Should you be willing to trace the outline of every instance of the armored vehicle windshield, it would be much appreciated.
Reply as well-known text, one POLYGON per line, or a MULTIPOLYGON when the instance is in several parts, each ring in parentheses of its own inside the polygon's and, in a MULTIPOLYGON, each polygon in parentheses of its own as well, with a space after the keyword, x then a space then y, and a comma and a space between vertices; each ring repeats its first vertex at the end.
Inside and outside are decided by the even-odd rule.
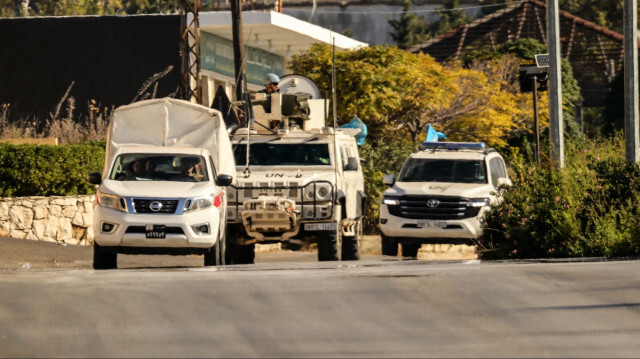
MULTIPOLYGON (((306 143, 286 144, 258 143, 251 143, 250 148, 250 166, 316 166, 331 165, 331 161, 328 143, 314 143, 310 144, 306 143)), ((246 144, 238 144, 234 146, 234 153, 236 165, 241 166, 246 165, 246 144)))

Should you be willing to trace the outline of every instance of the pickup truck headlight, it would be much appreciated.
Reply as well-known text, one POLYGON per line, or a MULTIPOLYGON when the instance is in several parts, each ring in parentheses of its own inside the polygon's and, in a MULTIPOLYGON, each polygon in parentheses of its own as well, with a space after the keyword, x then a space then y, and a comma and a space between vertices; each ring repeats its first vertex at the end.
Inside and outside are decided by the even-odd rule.
POLYGON ((185 208, 184 212, 188 212, 198 210, 209 208, 213 205, 213 196, 209 195, 197 197, 187 200, 185 203, 185 208))
POLYGON ((209 208, 212 206, 219 208, 223 204, 224 198, 224 192, 220 192, 215 195, 208 195, 197 197, 190 199, 185 202, 185 207, 184 212, 188 212, 198 210, 209 208))
POLYGON ((127 212, 126 206, 125 202, 123 198, 115 195, 105 193, 98 191, 96 195, 97 200, 99 205, 121 211, 127 212))
POLYGON ((490 204, 490 198, 470 198, 468 201, 467 206, 470 207, 480 207, 489 206, 490 204))
POLYGON ((383 196, 383 198, 382 203, 386 205, 391 205, 396 206, 394 205, 399 205, 400 203, 399 197, 387 196, 383 196))

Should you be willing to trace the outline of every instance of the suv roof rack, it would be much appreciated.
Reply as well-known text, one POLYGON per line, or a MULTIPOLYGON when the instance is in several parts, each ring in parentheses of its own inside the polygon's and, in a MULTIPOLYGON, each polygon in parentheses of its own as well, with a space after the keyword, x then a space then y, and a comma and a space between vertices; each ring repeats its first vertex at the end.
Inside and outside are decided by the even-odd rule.
POLYGON ((486 144, 483 142, 430 142, 424 141, 420 146, 420 150, 424 151, 427 150, 452 150, 456 151, 460 150, 481 151, 487 150, 486 144))

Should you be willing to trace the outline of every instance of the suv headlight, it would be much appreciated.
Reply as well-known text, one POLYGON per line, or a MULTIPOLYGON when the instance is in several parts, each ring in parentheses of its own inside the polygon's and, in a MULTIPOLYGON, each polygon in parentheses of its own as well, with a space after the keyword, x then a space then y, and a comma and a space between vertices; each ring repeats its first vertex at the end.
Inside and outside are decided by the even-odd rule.
POLYGON ((124 198, 114 195, 105 193, 98 191, 96 197, 98 202, 101 206, 125 212, 127 212, 126 206, 124 198))
POLYGON ((185 207, 184 212, 188 212, 198 210, 209 208, 213 205, 213 196, 209 195, 204 195, 206 196, 197 197, 190 199, 185 202, 185 207))
POLYGON ((468 201, 467 206, 470 207, 480 207, 489 206, 490 204, 490 198, 470 198, 468 201))
POLYGON ((391 205, 396 206, 394 205, 399 205, 400 203, 399 197, 389 196, 383 196, 383 198, 382 203, 386 205, 391 205))

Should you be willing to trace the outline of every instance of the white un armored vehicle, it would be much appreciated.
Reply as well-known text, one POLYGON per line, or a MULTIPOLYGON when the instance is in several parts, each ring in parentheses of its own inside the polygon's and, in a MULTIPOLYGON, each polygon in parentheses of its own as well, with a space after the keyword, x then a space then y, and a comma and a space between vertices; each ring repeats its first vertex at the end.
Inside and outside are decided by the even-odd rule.
POLYGON ((317 241, 319 261, 359 260, 359 247, 363 209, 365 204, 364 183, 355 136, 362 130, 351 128, 334 128, 325 126, 326 101, 320 98, 318 89, 312 81, 305 77, 296 75, 289 75, 282 78, 279 85, 281 91, 268 97, 263 94, 257 94, 252 106, 256 120, 251 127, 237 130, 231 137, 238 176, 237 183, 227 190, 227 264, 253 263, 255 244, 278 243, 291 243, 293 247, 317 241), (265 111, 269 106, 263 106, 266 101, 270 105, 270 112, 265 111))

